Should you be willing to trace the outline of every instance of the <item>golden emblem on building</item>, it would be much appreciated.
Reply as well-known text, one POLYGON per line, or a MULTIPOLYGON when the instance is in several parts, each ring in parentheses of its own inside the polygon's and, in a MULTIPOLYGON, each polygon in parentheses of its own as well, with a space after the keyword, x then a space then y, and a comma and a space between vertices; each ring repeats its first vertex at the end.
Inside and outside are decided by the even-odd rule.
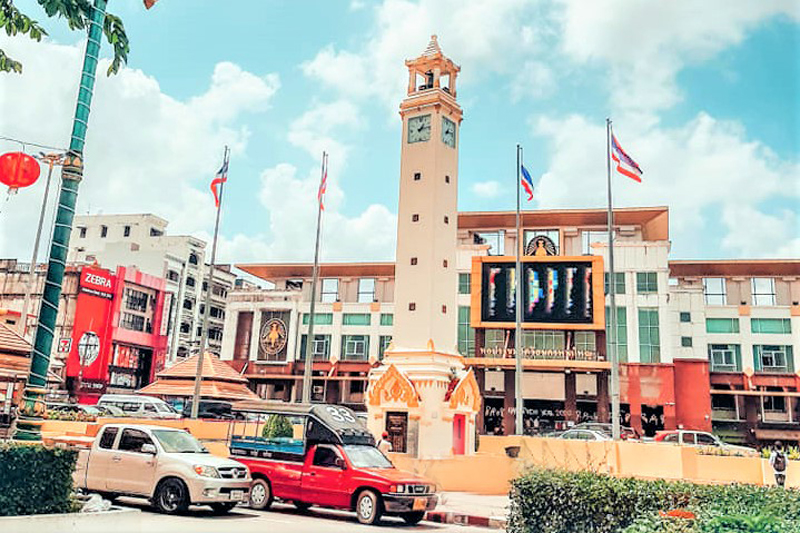
POLYGON ((265 323, 262 327, 260 335, 260 348, 268 355, 276 355, 282 351, 286 345, 287 339, 287 329, 283 320, 276 318, 272 318, 265 323))

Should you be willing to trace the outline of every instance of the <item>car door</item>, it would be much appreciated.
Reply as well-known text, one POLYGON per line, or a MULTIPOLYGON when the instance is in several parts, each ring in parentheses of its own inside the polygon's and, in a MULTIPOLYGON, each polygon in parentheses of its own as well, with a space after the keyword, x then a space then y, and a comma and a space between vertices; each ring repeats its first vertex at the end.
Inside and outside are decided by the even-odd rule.
POLYGON ((155 445, 149 435, 143 431, 131 428, 124 428, 118 442, 116 452, 112 457, 109 472, 108 491, 130 494, 147 495, 151 494, 156 467, 157 456, 148 453, 144 453, 140 450, 144 444, 155 445))
POLYGON ((112 464, 112 458, 116 453, 114 447, 119 431, 119 427, 105 427, 99 438, 98 445, 91 451, 87 467, 86 478, 86 489, 91 490, 103 491, 108 489, 107 485, 109 478, 109 470, 112 464))
POLYGON ((324 444, 316 446, 311 463, 306 466, 302 476, 302 492, 304 501, 330 507, 348 507, 350 503, 343 456, 336 446, 324 444))

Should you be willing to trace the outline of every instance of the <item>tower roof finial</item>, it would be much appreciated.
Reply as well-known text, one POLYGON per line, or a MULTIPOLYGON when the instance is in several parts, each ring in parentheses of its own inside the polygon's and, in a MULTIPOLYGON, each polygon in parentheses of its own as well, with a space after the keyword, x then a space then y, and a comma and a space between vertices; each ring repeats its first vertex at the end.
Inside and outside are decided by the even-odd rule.
POLYGON ((423 55, 424 56, 434 56, 438 54, 443 54, 439 46, 436 34, 433 34, 429 43, 423 55))

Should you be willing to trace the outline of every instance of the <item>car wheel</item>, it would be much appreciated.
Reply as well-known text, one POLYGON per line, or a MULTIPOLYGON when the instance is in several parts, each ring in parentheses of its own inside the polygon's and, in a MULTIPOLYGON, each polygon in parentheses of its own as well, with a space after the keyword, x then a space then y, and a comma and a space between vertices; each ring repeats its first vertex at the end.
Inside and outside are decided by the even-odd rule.
POLYGON ((293 505, 299 510, 303 512, 305 512, 309 510, 312 505, 312 504, 306 502, 295 500, 294 502, 293 500, 293 505))
POLYGON ((214 503, 210 504, 211 507, 214 513, 220 515, 226 514, 232 510, 236 506, 236 502, 226 502, 222 503, 214 503))
POLYGON ((411 512, 403 514, 402 517, 405 522, 410 525, 415 525, 423 519, 425 515, 425 511, 418 511, 414 512, 411 512))
POLYGON ((269 508, 273 500, 273 497, 270 484, 268 480, 263 478, 258 478, 253 480, 250 488, 249 499, 249 506, 254 509, 259 510, 265 510, 269 508))
POLYGON ((186 485, 180 480, 176 478, 170 478, 161 482, 156 491, 153 503, 160 512, 171 514, 185 512, 189 505, 189 494, 186 485))
POLYGON ((357 518, 360 523, 369 525, 376 524, 380 519, 382 512, 382 503, 378 495, 374 492, 370 490, 363 490, 358 496, 356 502, 356 510, 357 518))

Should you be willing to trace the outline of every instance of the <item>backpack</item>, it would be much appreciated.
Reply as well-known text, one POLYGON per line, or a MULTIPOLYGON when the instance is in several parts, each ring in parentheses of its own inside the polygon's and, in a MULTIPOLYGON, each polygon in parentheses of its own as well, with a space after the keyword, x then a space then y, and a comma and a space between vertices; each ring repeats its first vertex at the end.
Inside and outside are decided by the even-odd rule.
POLYGON ((773 466, 774 470, 780 472, 784 472, 787 466, 786 461, 786 457, 785 452, 777 451, 774 459, 773 466))

